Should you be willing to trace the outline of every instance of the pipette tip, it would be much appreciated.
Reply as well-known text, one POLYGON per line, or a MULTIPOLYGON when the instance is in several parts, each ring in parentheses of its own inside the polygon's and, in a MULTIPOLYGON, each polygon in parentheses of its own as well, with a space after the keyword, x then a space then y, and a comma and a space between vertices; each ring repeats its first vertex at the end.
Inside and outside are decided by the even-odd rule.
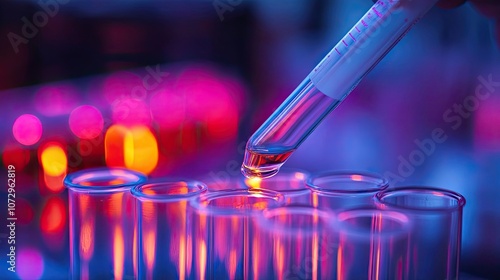
POLYGON ((251 168, 243 164, 241 168, 241 171, 244 176, 248 178, 269 178, 277 174, 279 170, 280 165, 274 166, 272 167, 268 166, 265 168, 261 169, 251 168))

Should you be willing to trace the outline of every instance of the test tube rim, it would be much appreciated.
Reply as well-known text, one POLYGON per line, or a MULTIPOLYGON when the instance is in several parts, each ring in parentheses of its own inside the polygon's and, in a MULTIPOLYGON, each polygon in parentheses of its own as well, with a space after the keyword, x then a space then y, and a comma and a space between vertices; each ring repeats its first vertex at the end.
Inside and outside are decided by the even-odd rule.
POLYGON ((110 167, 100 167, 96 168, 83 169, 69 174, 64 177, 63 183, 69 190, 77 192, 92 193, 104 193, 124 191, 130 190, 134 186, 143 183, 147 181, 147 176, 144 174, 139 172, 124 168, 110 167), (80 177, 89 173, 101 173, 108 172, 108 174, 113 171, 124 172, 136 177, 136 180, 119 184, 106 186, 107 185, 97 185, 87 186, 81 185, 82 180, 77 183, 73 181, 79 177, 80 177))
MULTIPOLYGON (((311 177, 311 173, 305 170, 296 168, 281 168, 279 172, 274 176, 267 178, 260 179, 263 181, 272 180, 273 180, 281 176, 285 173, 287 174, 296 173, 300 173, 304 175, 305 177, 303 181, 303 188, 295 189, 281 189, 283 190, 273 189, 267 188, 263 186, 260 186, 260 190, 261 189, 269 190, 281 193, 289 194, 304 193, 308 193, 311 191, 310 190, 307 186, 307 180, 311 177)), ((247 180, 251 180, 252 179, 248 178, 245 177, 241 179, 243 185, 249 188, 253 188, 249 186, 248 186, 246 182, 247 180)))
POLYGON ((345 170, 343 171, 328 171, 324 172, 316 173, 310 176, 306 182, 306 185, 312 192, 327 195, 369 194, 375 194, 384 190, 389 187, 389 181, 384 177, 378 173, 374 173, 362 171, 357 171, 345 170), (373 183, 374 187, 370 188, 358 189, 348 190, 350 189, 334 189, 322 187, 317 185, 313 180, 331 178, 330 180, 343 181, 349 178, 354 175, 360 175, 363 180, 348 180, 354 183, 359 182, 369 183, 373 183))
POLYGON ((372 208, 356 208, 352 209, 347 209, 338 213, 334 222, 336 228, 340 233, 345 234, 351 237, 362 239, 372 238, 374 237, 383 239, 401 236, 405 234, 409 234, 412 228, 412 222, 410 218, 403 212, 399 211, 382 209, 372 208), (391 219, 399 221, 402 225, 400 229, 396 230, 391 230, 390 232, 386 230, 382 233, 378 233, 368 232, 351 226, 343 220, 343 216, 356 214, 361 215, 367 214, 371 212, 371 216, 374 213, 380 213, 384 215, 388 215, 391 219))
POLYGON ((250 210, 246 209, 245 211, 238 210, 234 208, 233 209, 227 208, 207 207, 202 205, 203 201, 212 200, 217 198, 237 196, 250 195, 254 194, 264 196, 273 200, 277 203, 275 207, 279 207, 285 205, 285 200, 283 195, 278 192, 264 189, 248 188, 250 189, 235 189, 225 190, 210 192, 206 192, 203 194, 190 201, 190 205, 198 212, 206 215, 225 216, 255 216, 263 210, 250 210))
MULTIPOLYGON (((326 227, 332 232, 334 231, 335 222, 336 216, 335 212, 317 208, 309 205, 284 205, 275 208, 265 209, 260 215, 258 220, 258 224, 263 230, 268 231, 277 231, 278 234, 286 236, 295 236, 297 229, 292 229, 282 225, 276 225, 269 221, 268 216, 274 212, 282 210, 291 211, 295 211, 299 213, 305 213, 309 214, 311 210, 318 213, 325 221, 326 227)), ((300 229, 300 233, 307 235, 318 233, 325 229, 325 227, 316 230, 308 228, 304 228, 300 229)))
POLYGON ((399 210, 419 212, 453 212, 461 209, 466 205, 466 200, 464 196, 456 192, 446 189, 427 186, 406 186, 402 187, 398 187, 385 190, 376 194, 375 199, 377 205, 382 208, 398 209, 399 210), (440 196, 457 201, 456 205, 447 206, 439 207, 427 207, 429 208, 420 207, 404 206, 394 203, 388 202, 384 202, 383 199, 389 196, 397 194, 402 194, 408 192, 422 192, 422 191, 430 194, 437 193, 441 194, 440 196))
POLYGON ((200 181, 195 180, 183 179, 176 179, 170 178, 167 180, 159 180, 149 181, 132 187, 130 191, 135 198, 142 201, 168 202, 172 202, 185 200, 194 198, 198 195, 205 193, 207 190, 207 185, 200 181), (142 191, 143 188, 151 186, 157 186, 175 184, 182 182, 186 183, 190 187, 197 187, 197 191, 193 192, 189 192, 185 194, 158 194, 154 195, 146 194, 142 191))

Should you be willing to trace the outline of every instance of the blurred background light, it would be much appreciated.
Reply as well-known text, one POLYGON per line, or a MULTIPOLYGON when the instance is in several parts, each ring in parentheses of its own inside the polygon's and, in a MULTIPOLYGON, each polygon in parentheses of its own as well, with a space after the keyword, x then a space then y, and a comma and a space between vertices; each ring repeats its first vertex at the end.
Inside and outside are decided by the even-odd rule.
POLYGON ((35 212, 34 211, 32 204, 26 199, 19 197, 17 198, 16 199, 16 211, 17 221, 21 224, 26 225, 30 224, 33 220, 35 212))
POLYGON ((153 119, 158 123, 160 127, 167 129, 173 129, 177 128, 185 121, 186 117, 186 97, 182 92, 169 89, 165 88, 156 92, 155 94, 151 96, 149 105, 153 119))
POLYGON ((13 125, 12 131, 15 139, 20 143, 27 146, 35 144, 39 141, 42 135, 42 124, 40 120, 36 116, 29 114, 23 114, 16 119, 13 125))
POLYGON ((74 109, 71 113, 69 117, 69 126, 72 132, 78 137, 82 139, 91 139, 97 137, 102 131, 104 125, 104 121, 101 112, 96 108, 92 106, 88 105, 83 105, 74 109))
POLYGON ((144 126, 135 126, 130 129, 130 133, 124 138, 124 159, 125 167, 147 174, 151 173, 156 167, 158 163, 158 146, 156 138, 150 130, 150 129, 144 126))
POLYGON ((14 165, 17 171, 22 171, 29 162, 31 157, 30 154, 30 150, 25 147, 20 145, 17 143, 7 143, 3 149, 2 155, 2 159, 3 163, 6 168, 10 165, 14 165))
POLYGON ((138 124, 149 125, 151 122, 151 114, 146 102, 140 99, 132 98, 122 98, 113 103, 112 108, 112 118, 114 122, 127 125, 140 125, 138 124))
POLYGON ((41 148, 40 161, 43 169, 46 174, 53 176, 58 176, 62 175, 66 173, 68 160, 66 154, 62 145, 54 142, 50 142, 46 144, 41 148))
POLYGON ((64 186, 63 182, 65 175, 66 177, 66 172, 63 173, 59 175, 51 175, 45 172, 43 172, 43 181, 48 191, 52 193, 59 193, 63 191, 64 190, 64 186))
POLYGON ((496 96, 492 96, 489 100, 482 102, 479 107, 474 122, 474 133, 475 145, 477 149, 482 150, 496 151, 500 151, 500 97, 496 96))
POLYGON ((16 261, 20 264, 16 266, 17 275, 18 275, 20 279, 25 280, 36 280, 41 279, 45 268, 44 263, 43 257, 39 250, 34 248, 26 247, 20 247, 18 251, 16 261))
POLYGON ((124 167, 147 174, 151 173, 157 166, 159 158, 159 154, 158 143, 156 137, 148 127, 139 125, 128 128, 120 125, 113 125, 107 130, 105 138, 105 146, 106 164, 111 167, 124 167))
POLYGON ((41 231, 48 234, 61 232, 65 228, 67 220, 66 210, 65 203, 60 197, 55 196, 48 199, 45 204, 41 212, 40 223, 40 227, 41 231))
POLYGON ((106 132, 105 137, 105 159, 107 166, 112 167, 125 167, 125 138, 129 137, 130 131, 124 126, 115 124, 110 127, 106 132))
POLYGON ((49 85, 40 87, 40 88, 35 95, 34 102, 35 107, 37 111, 46 116, 54 116, 66 114, 70 112, 72 108, 77 106, 79 102, 77 88, 69 84, 58 84, 56 85, 49 85))

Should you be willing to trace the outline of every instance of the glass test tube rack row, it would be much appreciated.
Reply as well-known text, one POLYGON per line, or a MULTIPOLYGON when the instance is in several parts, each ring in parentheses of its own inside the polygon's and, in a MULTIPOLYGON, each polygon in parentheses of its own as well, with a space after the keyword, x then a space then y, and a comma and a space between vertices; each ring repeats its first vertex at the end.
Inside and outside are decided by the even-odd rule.
POLYGON ((130 170, 113 168, 82 170, 65 177, 65 184, 69 191, 71 279, 458 279, 462 214, 465 198, 449 190, 425 187, 409 187, 389 189, 387 180, 377 175, 359 172, 331 172, 311 176, 306 172, 298 170, 284 170, 274 177, 266 180, 240 179, 222 182, 205 182, 171 179, 149 180, 142 174, 130 170))

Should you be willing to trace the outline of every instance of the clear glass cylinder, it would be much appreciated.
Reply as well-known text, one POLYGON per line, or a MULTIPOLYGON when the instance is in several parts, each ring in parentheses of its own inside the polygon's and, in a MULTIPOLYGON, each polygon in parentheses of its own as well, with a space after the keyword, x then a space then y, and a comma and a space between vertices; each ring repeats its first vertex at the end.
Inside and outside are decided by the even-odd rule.
POLYGON ((113 168, 99 168, 80 171, 66 175, 64 183, 68 189, 69 199, 70 245, 70 270, 72 279, 134 279, 134 255, 136 251, 134 244, 134 226, 135 206, 133 198, 130 192, 131 188, 146 181, 146 176, 140 173, 125 169, 113 168))
POLYGON ((277 192, 255 189, 247 190, 232 190, 209 193, 201 196, 192 202, 196 212, 195 219, 195 249, 197 253, 194 261, 196 279, 266 279, 269 274, 271 257, 268 250, 272 245, 272 240, 256 227, 256 216, 265 209, 282 206, 284 202, 283 196, 277 192))
POLYGON ((462 211, 465 204, 465 199, 462 195, 448 190, 426 187, 406 187, 391 190, 387 190, 376 195, 377 203, 380 208, 401 211, 407 215, 414 225, 409 237, 410 257, 408 264, 408 279, 458 279, 460 254, 462 223, 462 211))
POLYGON ((272 269, 265 279, 335 279, 336 271, 338 240, 337 232, 334 229, 334 214, 308 206, 300 206, 294 205, 265 210, 260 218, 258 223, 260 230, 270 235, 273 243, 268 249, 268 254, 272 254, 272 259, 270 263, 272 269))
POLYGON ((189 205, 189 201, 207 191, 207 186, 200 182, 194 181, 169 181, 164 180, 135 186, 131 191, 136 199, 137 219, 137 257, 138 273, 136 279, 195 279, 193 271, 192 258, 196 255, 193 249, 193 239, 192 210, 189 205))
POLYGON ((378 279, 407 279, 407 268, 405 265, 408 261, 408 240, 411 227, 411 222, 408 217, 400 212, 392 211, 386 211, 374 209, 351 209, 339 213, 337 217, 336 230, 339 230, 339 241, 337 265, 337 279, 342 280, 354 279, 352 280, 363 279, 375 280, 378 279))
POLYGON ((375 194, 389 187, 388 180, 377 174, 363 172, 345 171, 343 172, 327 172, 311 176, 307 181, 307 185, 311 191, 311 204, 315 207, 322 209, 328 209, 336 211, 345 209, 375 206, 373 201, 375 194))
POLYGON ((279 173, 272 177, 263 179, 257 177, 253 178, 244 178, 244 184, 249 188, 256 188, 270 190, 278 192, 284 196, 285 202, 287 205, 294 204, 309 205, 311 200, 311 192, 306 185, 306 181, 310 175, 310 174, 305 171, 294 169, 283 168, 279 173))

